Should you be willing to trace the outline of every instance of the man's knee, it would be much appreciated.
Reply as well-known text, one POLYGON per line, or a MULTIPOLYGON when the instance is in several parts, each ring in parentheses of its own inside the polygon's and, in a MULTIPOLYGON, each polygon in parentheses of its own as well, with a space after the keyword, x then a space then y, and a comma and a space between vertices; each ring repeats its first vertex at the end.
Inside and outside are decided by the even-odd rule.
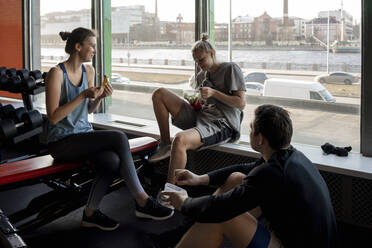
POLYGON ((173 140, 172 145, 172 149, 179 150, 186 150, 188 146, 186 135, 182 134, 183 133, 179 133, 177 134, 176 134, 173 140))
POLYGON ((228 185, 234 187, 243 183, 243 181, 246 176, 246 174, 239 172, 233 172, 226 180, 224 185, 228 185))
POLYGON ((155 90, 152 94, 152 101, 154 102, 158 102, 162 100, 164 95, 168 93, 167 92, 169 91, 164 88, 159 88, 155 90))

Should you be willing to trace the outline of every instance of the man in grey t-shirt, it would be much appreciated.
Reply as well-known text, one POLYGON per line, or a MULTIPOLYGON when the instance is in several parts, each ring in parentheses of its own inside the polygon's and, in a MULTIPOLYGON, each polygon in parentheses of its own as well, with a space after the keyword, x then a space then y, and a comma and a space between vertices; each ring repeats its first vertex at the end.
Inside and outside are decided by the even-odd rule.
MULTIPOLYGON (((227 95, 232 95, 234 91, 246 91, 242 73, 238 65, 234 63, 229 63, 225 62, 220 64, 216 71, 212 72, 205 72, 203 71, 199 72, 196 78, 197 82, 196 88, 209 87, 219 91, 227 95)), ((221 120, 226 121, 228 126, 234 131, 230 141, 236 141, 240 136, 240 128, 243 117, 243 112, 241 109, 231 106, 222 102, 217 99, 212 97, 213 98, 207 98, 202 106, 202 116, 205 116, 211 120, 221 120)))
POLYGON ((221 63, 217 61, 215 51, 211 44, 203 37, 201 41, 196 42, 192 49, 193 58, 198 65, 202 70, 196 77, 197 85, 197 90, 199 90, 202 104, 200 109, 196 109, 188 102, 164 88, 157 89, 152 95, 154 110, 160 130, 161 141, 158 151, 148 160, 151 162, 157 162, 170 156, 170 160, 168 173, 167 182, 174 183, 174 170, 177 169, 185 168, 187 161, 186 150, 193 150, 203 147, 224 143, 230 141, 234 141, 240 137, 240 128, 243 115, 242 111, 245 106, 245 86, 242 72, 237 64, 230 62, 221 63), (170 141, 169 124, 169 113, 172 117, 172 124, 184 130, 176 134, 172 142, 170 141))

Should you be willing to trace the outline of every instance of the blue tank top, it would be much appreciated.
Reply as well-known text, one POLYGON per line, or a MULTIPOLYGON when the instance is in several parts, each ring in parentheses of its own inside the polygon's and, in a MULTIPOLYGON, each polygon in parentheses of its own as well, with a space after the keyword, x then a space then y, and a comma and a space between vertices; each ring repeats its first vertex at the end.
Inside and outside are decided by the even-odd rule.
MULTIPOLYGON (((88 104, 89 100, 87 98, 69 114, 63 119, 54 125, 48 122, 48 142, 54 142, 59 140, 70 135, 79 133, 92 131, 93 129, 91 124, 88 120, 88 104)), ((80 86, 76 86, 70 82, 66 69, 63 63, 60 63, 59 65, 63 72, 63 80, 61 88, 61 93, 59 102, 59 106, 62 106, 67 103, 71 101, 79 95, 83 91, 88 88, 88 82, 86 72, 84 65, 82 65, 82 81, 80 86)))

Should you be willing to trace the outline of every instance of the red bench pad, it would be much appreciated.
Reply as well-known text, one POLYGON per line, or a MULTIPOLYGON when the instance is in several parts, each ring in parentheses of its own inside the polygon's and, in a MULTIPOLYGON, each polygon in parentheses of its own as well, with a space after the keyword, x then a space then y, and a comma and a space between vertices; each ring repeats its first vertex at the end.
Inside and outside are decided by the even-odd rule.
MULTIPOLYGON (((84 164, 80 162, 64 162, 54 163, 53 157, 49 155, 46 155, 25 160, 18 161, 0 165, 0 186, 12 183, 19 182, 40 177, 74 169, 80 167, 84 164)), ((130 139, 129 143, 132 154, 141 151, 153 148, 158 144, 156 140, 150 137, 141 137, 139 138, 130 139)))

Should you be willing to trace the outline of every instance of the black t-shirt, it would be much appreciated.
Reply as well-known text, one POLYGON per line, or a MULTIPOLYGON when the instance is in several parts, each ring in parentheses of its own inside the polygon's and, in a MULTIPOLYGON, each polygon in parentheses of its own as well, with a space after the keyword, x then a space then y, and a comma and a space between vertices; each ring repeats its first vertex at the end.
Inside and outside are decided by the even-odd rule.
POLYGON ((232 172, 238 171, 248 174, 243 183, 232 190, 220 195, 205 196, 197 198, 187 198, 182 207, 182 213, 196 217, 198 222, 213 223, 226 221, 256 207, 260 206, 265 217, 270 223, 273 230, 286 248, 312 248, 335 247, 336 237, 336 222, 327 186, 318 170, 304 154, 292 147, 275 153, 266 163, 262 158, 254 163, 237 165, 220 169, 209 174, 211 185, 221 185, 232 172))

